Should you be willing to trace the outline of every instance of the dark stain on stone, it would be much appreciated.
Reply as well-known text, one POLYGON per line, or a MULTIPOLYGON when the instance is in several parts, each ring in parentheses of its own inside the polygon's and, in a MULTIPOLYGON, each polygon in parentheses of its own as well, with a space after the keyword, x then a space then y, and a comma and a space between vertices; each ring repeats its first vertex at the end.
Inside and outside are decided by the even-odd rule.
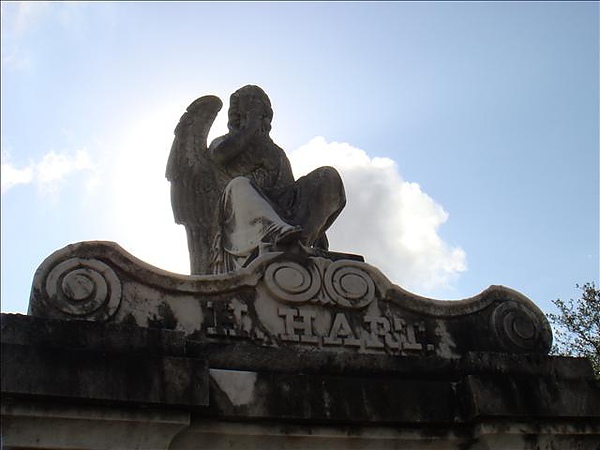
POLYGON ((173 330, 177 327, 178 321, 171 308, 167 303, 161 303, 158 308, 158 315, 148 320, 148 324, 149 328, 162 328, 166 329, 173 330))

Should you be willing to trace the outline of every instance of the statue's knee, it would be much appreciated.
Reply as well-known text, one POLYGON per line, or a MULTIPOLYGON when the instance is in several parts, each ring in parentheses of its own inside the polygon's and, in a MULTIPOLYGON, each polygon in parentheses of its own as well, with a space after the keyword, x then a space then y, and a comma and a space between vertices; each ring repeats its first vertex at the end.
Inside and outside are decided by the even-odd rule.
POLYGON ((327 190, 328 193, 337 197, 338 197, 341 204, 345 204, 345 192, 343 182, 341 177, 338 171, 334 167, 326 166, 319 169, 319 175, 322 181, 322 187, 327 190))
POLYGON ((325 166, 317 169, 312 173, 322 181, 320 182, 328 187, 336 190, 343 185, 343 183, 338 171, 334 168, 329 166, 325 166))

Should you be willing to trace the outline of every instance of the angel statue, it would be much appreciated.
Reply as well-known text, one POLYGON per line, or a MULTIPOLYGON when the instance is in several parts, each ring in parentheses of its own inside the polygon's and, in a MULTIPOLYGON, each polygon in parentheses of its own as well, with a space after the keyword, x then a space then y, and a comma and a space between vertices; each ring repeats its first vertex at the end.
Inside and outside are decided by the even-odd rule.
POLYGON ((295 181, 290 163, 284 151, 269 136, 273 114, 269 98, 260 87, 248 84, 231 95, 228 116, 228 133, 215 139, 207 146, 208 132, 222 106, 221 100, 214 96, 204 96, 191 103, 177 125, 167 165, 166 176, 171 183, 171 200, 175 221, 186 228, 192 274, 226 273, 243 267, 262 253, 286 248, 298 244, 309 251, 322 252, 328 249, 326 231, 341 212, 346 202, 344 187, 339 173, 333 167, 321 167, 295 181))

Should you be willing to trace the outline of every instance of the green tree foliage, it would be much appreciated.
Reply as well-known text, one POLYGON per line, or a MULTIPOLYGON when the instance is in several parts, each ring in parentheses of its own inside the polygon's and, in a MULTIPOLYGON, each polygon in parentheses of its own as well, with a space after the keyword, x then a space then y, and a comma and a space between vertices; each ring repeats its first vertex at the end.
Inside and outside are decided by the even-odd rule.
POLYGON ((554 327, 554 337, 555 343, 552 350, 554 354, 579 357, 584 356, 590 360, 597 378, 600 378, 600 289, 596 288, 594 281, 583 285, 575 285, 581 292, 581 298, 575 300, 571 299, 567 302, 560 299, 553 301, 559 312, 558 314, 547 314, 554 327))

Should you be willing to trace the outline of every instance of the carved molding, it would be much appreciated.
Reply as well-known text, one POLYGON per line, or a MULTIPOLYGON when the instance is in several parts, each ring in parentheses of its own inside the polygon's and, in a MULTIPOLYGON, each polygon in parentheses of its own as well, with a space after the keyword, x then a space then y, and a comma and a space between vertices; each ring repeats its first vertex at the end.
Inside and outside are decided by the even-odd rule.
POLYGON ((509 351, 519 350, 528 352, 533 351, 540 346, 540 343, 551 340, 551 329, 529 308, 525 304, 510 300, 496 305, 490 317, 490 322, 491 328, 504 350, 509 351))
POLYGON ((294 304, 297 303, 306 303, 315 299, 321 288, 321 275, 316 265, 311 263, 307 268, 296 262, 290 261, 284 261, 280 262, 273 262, 267 268, 264 275, 265 284, 269 292, 277 299, 294 304))
POLYGON ((264 277, 264 282, 269 293, 276 299, 288 303, 294 304, 313 303, 325 305, 329 304, 345 308, 356 309, 364 308, 372 302, 375 298, 376 289, 375 282, 369 273, 360 266, 366 267, 365 263, 359 263, 349 260, 341 260, 332 262, 323 258, 310 258, 302 264, 286 260, 273 262, 267 266, 264 277))
POLYGON ((391 283, 380 271, 366 263, 349 259, 330 259, 303 254, 267 253, 254 260, 249 266, 233 273, 215 276, 187 276, 163 271, 133 257, 115 243, 92 241, 70 245, 50 255, 40 266, 34 277, 29 313, 36 316, 72 320, 110 321, 146 327, 176 329, 199 340, 231 342, 242 339, 256 345, 277 346, 311 346, 320 351, 346 351, 395 355, 433 353, 447 357, 457 357, 471 351, 491 351, 515 353, 548 353, 553 336, 548 321, 536 305, 520 293, 502 286, 492 286, 472 298, 454 301, 435 300, 417 296, 391 283))
POLYGON ((114 315, 120 304, 122 297, 121 282, 112 268, 101 261, 94 259, 86 259, 74 257, 59 263, 50 270, 44 283, 45 291, 49 305, 61 315, 72 316, 76 318, 101 321, 105 321, 114 315))

